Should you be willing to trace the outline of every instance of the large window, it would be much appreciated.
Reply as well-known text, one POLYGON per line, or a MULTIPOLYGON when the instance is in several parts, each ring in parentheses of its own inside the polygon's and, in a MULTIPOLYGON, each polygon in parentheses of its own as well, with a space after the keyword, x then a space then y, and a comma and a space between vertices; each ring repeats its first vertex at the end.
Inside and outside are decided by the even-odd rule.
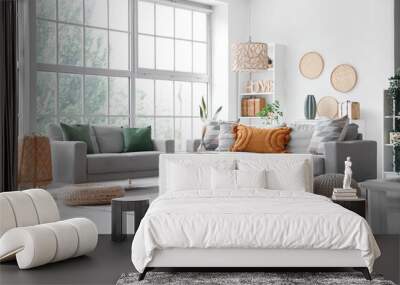
POLYGON ((209 96, 209 23, 207 11, 191 5, 178 5, 172 2, 160 0, 155 1, 129 0, 37 0, 32 2, 36 13, 36 74, 36 106, 35 111, 37 132, 45 134, 47 125, 52 122, 107 124, 121 126, 152 126, 153 137, 161 139, 176 139, 177 150, 182 150, 187 139, 199 137, 201 127, 198 111, 198 106, 202 95, 207 100, 209 96))
POLYGON ((130 0, 36 0, 36 62, 37 66, 36 81, 36 130, 40 133, 45 133, 47 124, 53 122, 107 124, 129 126, 130 80, 131 76, 130 67, 130 35, 129 14, 130 0))
POLYGON ((200 103, 201 97, 208 98, 209 80, 209 47, 208 16, 206 12, 184 7, 179 7, 156 3, 149 1, 137 1, 137 75, 135 87, 135 121, 137 126, 153 125, 154 138, 167 139, 175 139, 176 150, 183 150, 187 139, 200 137, 201 124, 198 107, 200 103))

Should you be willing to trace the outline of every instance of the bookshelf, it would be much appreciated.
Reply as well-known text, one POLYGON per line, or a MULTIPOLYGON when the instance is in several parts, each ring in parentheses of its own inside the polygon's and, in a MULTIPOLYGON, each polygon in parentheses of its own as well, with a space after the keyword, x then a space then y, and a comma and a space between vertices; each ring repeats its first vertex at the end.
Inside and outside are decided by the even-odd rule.
POLYGON ((396 125, 400 124, 400 115, 394 113, 396 109, 395 102, 388 94, 388 90, 384 91, 383 121, 383 154, 382 158, 383 168, 382 166, 383 172, 383 178, 389 178, 400 177, 394 170, 394 149, 393 144, 390 144, 390 132, 395 129, 396 125))
POLYGON ((265 104, 271 103, 277 99, 280 103, 281 108, 285 116, 284 103, 284 63, 283 65, 285 47, 283 45, 274 43, 268 43, 268 55, 272 62, 272 67, 266 70, 258 72, 237 72, 237 97, 238 101, 237 106, 237 116, 243 124, 254 126, 263 126, 263 120, 254 114, 243 116, 242 111, 242 99, 251 99, 262 98, 265 100, 265 104), (262 89, 264 88, 253 86, 252 90, 248 85, 249 81, 255 82, 258 81, 264 81, 264 87, 269 87, 267 91, 262 89))

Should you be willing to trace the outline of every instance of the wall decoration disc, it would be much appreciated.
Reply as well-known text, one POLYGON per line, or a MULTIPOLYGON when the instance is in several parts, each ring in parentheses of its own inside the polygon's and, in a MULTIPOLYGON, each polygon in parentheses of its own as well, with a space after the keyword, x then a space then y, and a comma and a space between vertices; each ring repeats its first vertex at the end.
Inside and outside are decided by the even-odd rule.
POLYGON ((325 96, 319 100, 317 107, 317 112, 320 118, 321 117, 327 117, 332 119, 337 117, 338 115, 339 108, 339 104, 337 100, 333 97, 329 96, 325 96))
POLYGON ((352 90, 355 86, 357 82, 357 73, 354 67, 348 64, 342 64, 340 65, 339 65, 332 71, 331 76, 331 83, 334 89, 340 92, 345 93, 346 93, 352 90))
POLYGON ((299 65, 299 69, 301 74, 305 77, 309 79, 314 79, 318 78, 321 74, 324 68, 324 61, 322 57, 319 53, 315 52, 309 52, 305 54, 304 54, 300 60, 299 65))

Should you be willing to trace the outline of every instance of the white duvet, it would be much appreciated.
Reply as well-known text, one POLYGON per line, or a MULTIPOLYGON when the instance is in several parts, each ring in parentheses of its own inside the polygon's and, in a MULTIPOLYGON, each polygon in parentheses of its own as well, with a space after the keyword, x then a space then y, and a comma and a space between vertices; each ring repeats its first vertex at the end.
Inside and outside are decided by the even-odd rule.
POLYGON ((365 219, 354 213, 341 207, 325 197, 305 192, 290 191, 261 190, 243 190, 231 192, 207 193, 199 193, 195 191, 187 191, 167 193, 154 200, 142 221, 134 238, 132 246, 132 262, 138 271, 142 272, 148 263, 152 260, 154 249, 177 248, 247 248, 332 249, 359 249, 367 267, 372 271, 374 260, 380 255, 380 251, 365 219))

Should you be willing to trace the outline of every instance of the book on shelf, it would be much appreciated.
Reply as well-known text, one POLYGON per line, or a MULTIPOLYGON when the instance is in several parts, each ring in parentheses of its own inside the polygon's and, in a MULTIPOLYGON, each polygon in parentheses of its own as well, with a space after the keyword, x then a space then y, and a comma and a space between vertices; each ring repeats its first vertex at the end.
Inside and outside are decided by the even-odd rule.
POLYGON ((241 102, 241 115, 244 116, 248 116, 248 108, 247 99, 242 99, 241 102))
POLYGON ((247 99, 247 104, 248 104, 247 108, 248 112, 248 116, 255 116, 254 101, 256 99, 252 98, 248 98, 250 99, 247 99))

